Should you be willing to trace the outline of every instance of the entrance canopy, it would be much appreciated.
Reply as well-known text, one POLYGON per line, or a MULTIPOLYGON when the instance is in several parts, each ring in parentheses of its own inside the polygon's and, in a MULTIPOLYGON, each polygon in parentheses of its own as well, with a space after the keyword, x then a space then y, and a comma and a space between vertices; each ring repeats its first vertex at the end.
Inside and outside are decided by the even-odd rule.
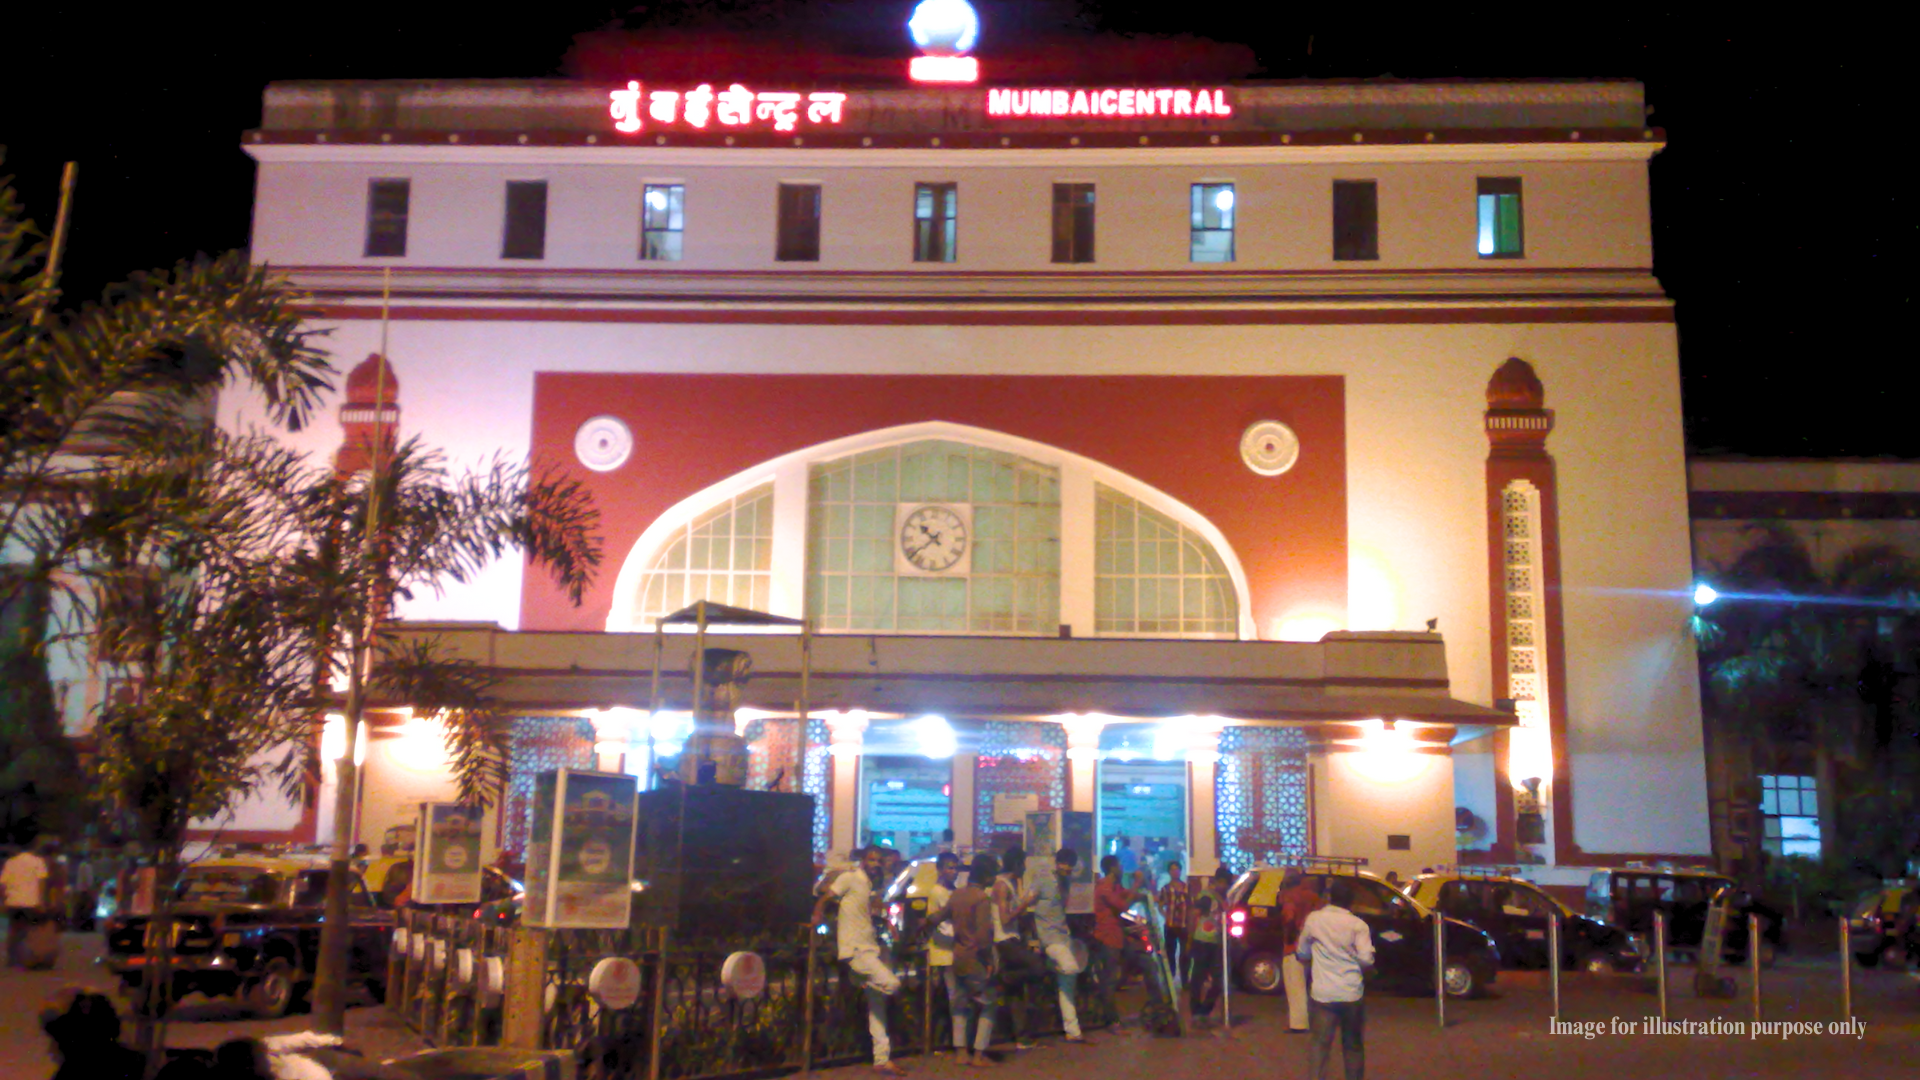
MULTIPOLYGON (((1442 637, 1428 633, 1336 632, 1312 643, 1210 640, 1108 639, 830 634, 812 636, 809 707, 813 714, 860 711, 877 717, 930 715, 1015 720, 1057 719, 1075 714, 1141 718, 1205 716, 1231 721, 1313 725, 1327 741, 1356 738, 1363 720, 1406 721, 1422 727, 1420 742, 1446 743, 1457 726, 1514 726, 1514 715, 1450 697, 1442 637)), ((656 644, 661 650, 660 709, 688 709, 691 636, 587 632, 512 632, 478 623, 402 623, 402 637, 435 638, 446 653, 479 663, 498 680, 492 693, 508 710, 542 714, 649 705, 656 644)), ((763 716, 792 716, 801 697, 802 639, 791 635, 730 632, 725 625, 707 634, 706 645, 751 653, 754 671, 741 704, 763 716)))

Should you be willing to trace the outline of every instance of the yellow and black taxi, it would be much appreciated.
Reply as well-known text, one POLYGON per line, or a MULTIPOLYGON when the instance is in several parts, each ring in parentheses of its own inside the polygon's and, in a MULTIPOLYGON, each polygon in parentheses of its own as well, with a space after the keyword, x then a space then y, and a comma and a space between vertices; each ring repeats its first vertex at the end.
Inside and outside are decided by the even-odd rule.
MULTIPOLYGON (((234 996, 257 1017, 279 1017, 291 1009, 316 972, 328 874, 325 858, 293 855, 236 855, 197 863, 184 869, 174 889, 170 1001, 197 990, 210 996, 234 996)), ((383 1000, 388 948, 394 925, 394 913, 377 907, 358 874, 351 874, 349 912, 353 930, 349 980, 364 985, 376 1000, 383 1000)), ((105 929, 106 955, 101 962, 130 989, 140 988, 145 970, 154 959, 149 949, 148 917, 114 918, 105 929)))
POLYGON ((1891 965, 1912 962, 1920 953, 1920 885, 1909 881, 1874 890, 1858 902, 1849 914, 1849 943, 1856 961, 1863 967, 1876 967, 1885 958, 1891 965))
POLYGON ((1765 904, 1728 875, 1702 868, 1671 866, 1630 866, 1593 869, 1586 894, 1587 916, 1636 936, 1650 948, 1654 937, 1654 914, 1663 914, 1667 929, 1667 946, 1670 956, 1684 962, 1699 953, 1711 906, 1717 901, 1727 904, 1727 931, 1723 945, 1723 959, 1730 963, 1745 963, 1747 951, 1747 916, 1756 916, 1761 927, 1760 962, 1771 967, 1778 951, 1785 948, 1785 920, 1782 912, 1765 904))
POLYGON ((1480 927, 1494 939, 1503 966, 1511 968, 1541 968, 1548 967, 1552 917, 1560 918, 1561 965, 1594 973, 1632 973, 1640 970, 1646 958, 1646 946, 1632 933, 1576 912, 1533 883, 1495 868, 1462 867, 1456 870, 1421 874, 1404 885, 1407 894, 1423 905, 1480 927))
MULTIPOLYGON (((1281 896, 1284 884, 1295 874, 1323 897, 1336 877, 1349 881, 1355 890, 1351 911, 1370 927, 1377 962, 1368 980, 1425 993, 1433 993, 1435 966, 1433 911, 1364 868, 1364 859, 1319 858, 1288 866, 1258 866, 1237 878, 1227 894, 1229 957, 1242 985, 1255 992, 1271 994, 1282 991, 1281 963, 1284 956, 1281 896)), ((1482 930, 1457 918, 1443 919, 1445 955, 1441 978, 1448 996, 1478 996, 1494 983, 1500 963, 1494 940, 1482 930)))

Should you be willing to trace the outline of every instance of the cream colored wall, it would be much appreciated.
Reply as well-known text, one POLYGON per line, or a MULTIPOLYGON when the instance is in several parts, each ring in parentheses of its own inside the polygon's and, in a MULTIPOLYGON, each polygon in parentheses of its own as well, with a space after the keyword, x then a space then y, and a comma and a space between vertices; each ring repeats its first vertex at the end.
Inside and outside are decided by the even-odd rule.
POLYGON ((1096 166, 1071 153, 1019 168, 986 164, 978 153, 909 166, 824 167, 798 155, 783 164, 694 165, 665 151, 600 165, 550 163, 529 152, 523 161, 452 165, 397 146, 360 163, 262 163, 259 172, 253 251, 256 260, 280 265, 527 266, 598 268, 860 270, 1051 270, 1051 185, 1056 182, 1096 183, 1096 262, 1088 270, 1344 269, 1582 267, 1643 268, 1651 265, 1645 165, 1639 161, 1358 162, 1335 164, 1299 159, 1209 161, 1204 154, 1180 165, 1096 166), (1337 179, 1373 179, 1379 184, 1380 261, 1336 264, 1331 253, 1331 183, 1337 179), (1476 177, 1521 177, 1523 184, 1526 258, 1491 262, 1476 255, 1476 177), (1233 182, 1237 191, 1236 263, 1189 263, 1190 185, 1200 182, 1233 182), (784 265, 773 260, 778 183, 821 183, 823 190, 820 262, 784 265), (912 261, 913 185, 922 181, 959 184, 957 264, 917 264, 912 261), (638 261, 640 194, 645 183, 686 184, 685 259, 677 264, 638 261), (537 261, 499 259, 506 181, 549 181, 547 258, 537 261), (411 179, 408 256, 398 259, 363 259, 367 182, 380 176, 411 179))
MULTIPOLYGON (((429 801, 456 801, 459 793, 451 775, 443 767, 425 766, 419 756, 440 745, 435 738, 429 746, 402 747, 402 739, 376 738, 371 742, 364 765, 364 780, 360 797, 361 811, 359 840, 377 854, 386 830, 392 826, 410 824, 415 820, 419 803, 429 801)), ((498 806, 489 810, 482 836, 482 860, 490 864, 497 855, 498 830, 494 827, 498 806)))
POLYGON ((1327 856, 1366 858, 1368 870, 1383 876, 1393 870, 1406 880, 1424 868, 1455 863, 1453 770, 1447 757, 1431 755, 1400 755, 1411 760, 1386 767, 1409 769, 1404 779, 1375 779, 1360 759, 1365 752, 1339 752, 1313 756, 1317 854, 1327 856), (1386 847, 1388 834, 1409 835, 1411 850, 1391 851, 1386 847))

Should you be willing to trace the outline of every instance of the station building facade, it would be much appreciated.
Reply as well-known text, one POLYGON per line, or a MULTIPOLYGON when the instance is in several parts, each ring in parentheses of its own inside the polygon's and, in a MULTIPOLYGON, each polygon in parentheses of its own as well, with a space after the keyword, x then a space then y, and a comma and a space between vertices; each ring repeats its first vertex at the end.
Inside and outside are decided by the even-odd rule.
MULTIPOLYGON (((1168 87, 826 89, 632 81, 623 87, 547 82, 273 84, 243 148, 259 163, 252 254, 305 290, 349 377, 338 413, 288 439, 347 466, 375 411, 469 464, 502 453, 579 477, 602 510, 607 567, 579 607, 512 562, 468 586, 408 602, 401 617, 492 666, 517 711, 516 786, 541 767, 599 765, 650 775, 684 740, 688 639, 669 634, 661 696, 649 686, 656 620, 699 599, 811 621, 813 674, 802 721, 797 638, 715 633, 756 658, 742 721, 756 780, 816 793, 820 852, 871 838, 917 851, 951 827, 961 844, 986 844, 1032 809, 1096 810, 1105 846, 1180 858, 1192 872, 1310 853, 1364 857, 1381 872, 1473 859, 1526 862, 1576 883, 1585 864, 1709 854, 1673 305, 1651 273, 1647 161, 1663 145, 1634 82, 1245 84, 1168 87)), ((375 733, 362 798, 363 838, 445 791, 429 720, 399 714, 375 733)), ((310 835, 326 816, 257 807, 226 825, 235 836, 310 835)), ((504 802, 498 841, 518 844, 524 789, 504 802)), ((259 403, 230 397, 223 423, 258 423, 259 403)))

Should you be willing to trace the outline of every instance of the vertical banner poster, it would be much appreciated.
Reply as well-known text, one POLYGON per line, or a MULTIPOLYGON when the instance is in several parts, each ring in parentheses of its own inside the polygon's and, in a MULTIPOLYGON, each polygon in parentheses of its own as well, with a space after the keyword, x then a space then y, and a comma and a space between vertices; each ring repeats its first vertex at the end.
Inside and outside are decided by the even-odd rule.
POLYGON ((1080 811, 1060 811, 1062 847, 1072 848, 1079 856, 1071 879, 1066 908, 1070 914, 1088 914, 1094 911, 1094 889, 1098 860, 1098 851, 1094 813, 1080 811))
POLYGON ((630 925, 632 897, 631 884, 636 822, 637 781, 634 776, 563 769, 541 774, 537 782, 529 854, 528 913, 534 926, 623 929, 630 925))
POLYGON ((416 855, 412 892, 414 901, 421 904, 478 903, 482 897, 483 868, 481 842, 485 813, 480 807, 456 803, 421 803, 418 817, 416 855))
POLYGON ((1044 859, 1050 864, 1055 852, 1062 848, 1073 849, 1078 857, 1073 874, 1069 880, 1066 906, 1069 914, 1085 914, 1093 912, 1093 894, 1098 856, 1096 845, 1094 815, 1090 812, 1062 811, 1044 811, 1026 814, 1023 844, 1031 859, 1044 859))

